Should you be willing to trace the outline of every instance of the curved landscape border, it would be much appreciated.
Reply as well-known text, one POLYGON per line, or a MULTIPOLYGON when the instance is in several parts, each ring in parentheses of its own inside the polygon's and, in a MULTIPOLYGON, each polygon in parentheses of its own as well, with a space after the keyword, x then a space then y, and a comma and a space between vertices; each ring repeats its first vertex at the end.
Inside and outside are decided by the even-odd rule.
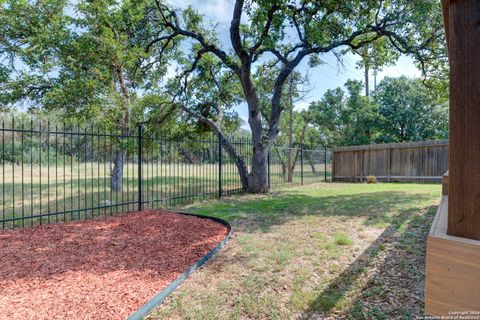
POLYGON ((206 262, 215 254, 227 244, 231 236, 232 230, 231 225, 226 221, 222 219, 208 216, 189 213, 173 211, 165 211, 168 212, 197 217, 203 219, 208 219, 222 224, 228 228, 228 233, 223 240, 208 253, 187 269, 172 282, 164 288, 149 301, 126 319, 131 320, 138 320, 142 319, 150 313, 153 309, 159 305, 185 281, 192 273, 206 262))

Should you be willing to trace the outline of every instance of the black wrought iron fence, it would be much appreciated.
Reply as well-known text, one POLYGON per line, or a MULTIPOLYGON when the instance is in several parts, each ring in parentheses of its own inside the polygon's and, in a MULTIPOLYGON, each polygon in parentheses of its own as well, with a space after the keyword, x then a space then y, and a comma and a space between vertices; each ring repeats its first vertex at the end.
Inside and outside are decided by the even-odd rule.
MULTIPOLYGON (((160 137, 141 126, 131 132, 107 130, 96 128, 53 124, 47 121, 35 121, 3 117, 0 129, 1 146, 0 151, 1 194, 0 227, 4 229, 30 225, 83 219, 102 215, 175 205, 200 199, 214 198, 244 191, 235 163, 226 152, 217 136, 212 133, 196 139, 169 139, 160 137)), ((308 150, 273 147, 269 157, 269 179, 271 187, 322 181, 327 180, 330 163, 330 154, 321 150, 308 150), (289 171, 288 164, 295 161, 295 168, 289 171), (293 154, 298 155, 294 161, 293 154)), ((231 144, 250 169, 252 146, 248 138, 228 138, 231 144)))

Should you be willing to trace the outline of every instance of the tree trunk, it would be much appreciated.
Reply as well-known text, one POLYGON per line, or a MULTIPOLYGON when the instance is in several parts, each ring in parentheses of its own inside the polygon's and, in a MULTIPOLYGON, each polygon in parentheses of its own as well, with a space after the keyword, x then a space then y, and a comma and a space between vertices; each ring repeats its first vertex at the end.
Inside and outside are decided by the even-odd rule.
MULTIPOLYGON (((292 182, 293 180, 293 175, 295 167, 295 161, 291 162, 290 158, 289 160, 288 171, 287 182, 292 182)), ((290 153, 290 150, 289 151, 290 153)), ((290 157, 290 154, 289 155, 290 157)))
MULTIPOLYGON (((252 166, 251 171, 248 177, 248 187, 247 191, 253 193, 265 193, 269 191, 268 176, 268 153, 270 145, 275 139, 278 133, 278 117, 273 117, 269 123, 269 134, 265 135, 261 117, 259 101, 253 84, 250 77, 250 63, 242 65, 242 70, 240 76, 240 80, 248 107, 249 114, 248 121, 251 129, 252 135, 253 152, 252 159, 252 166)), ((278 105, 275 105, 279 108, 281 92, 274 96, 278 105)), ((272 108, 274 105, 272 102, 272 108)))
POLYGON ((248 171, 247 166, 246 166, 244 161, 239 157, 235 157, 234 159, 236 167, 237 167, 238 173, 241 181, 242 187, 244 190, 248 190, 248 179, 249 179, 248 175, 248 171))
POLYGON ((248 177, 248 192, 255 193, 265 193, 269 191, 268 178, 268 147, 256 148, 254 146, 254 150, 252 158, 252 169, 248 177))
POLYGON ((301 151, 300 148, 297 148, 293 161, 289 164, 288 169, 288 182, 293 182, 293 176, 297 160, 298 160, 299 155, 301 151))
POLYGON ((249 121, 252 132, 253 153, 252 158, 252 166, 248 181, 248 192, 255 193, 266 193, 269 191, 268 174, 268 155, 270 144, 275 138, 277 134, 272 134, 273 138, 269 137, 270 138, 265 137, 258 113, 254 118, 250 113, 249 121))
POLYGON ((187 164, 192 164, 194 163, 192 159, 189 155, 187 151, 180 147, 179 149, 179 153, 183 156, 184 160, 184 162, 189 163, 187 164))
POLYGON ((365 68, 364 69, 365 73, 364 78, 365 76, 365 96, 368 97, 369 97, 369 68, 367 64, 365 64, 365 68))
POLYGON ((282 169, 282 178, 284 182, 287 182, 288 178, 287 177, 287 168, 288 166, 285 159, 282 156, 276 144, 274 144, 274 148, 277 155, 278 161, 280 162, 282 169))
POLYGON ((309 158, 309 164, 313 173, 317 172, 316 171, 316 169, 314 164, 311 158, 309 158))
POLYGON ((213 157, 211 148, 207 148, 207 159, 206 157, 207 163, 213 163, 213 157))
POLYGON ((122 185, 123 171, 124 163, 126 158, 127 152, 126 150, 121 150, 117 152, 117 153, 114 160, 114 166, 111 175, 110 184, 111 190, 117 192, 121 192, 122 190, 122 185))
POLYGON ((248 177, 248 186, 247 191, 251 193, 266 193, 269 191, 268 174, 268 153, 270 145, 268 142, 274 140, 275 136, 273 139, 269 139, 264 135, 259 114, 253 116, 250 113, 249 122, 252 132, 253 153, 252 156, 252 166, 251 171, 248 177))
MULTIPOLYGON (((302 150, 304 149, 298 148, 297 149, 292 163, 289 162, 288 171, 288 182, 292 182, 293 180, 293 176, 296 164, 298 160, 300 152, 304 151, 302 150)), ((300 144, 301 146, 304 142, 305 138, 305 134, 307 126, 307 123, 305 123, 300 136, 300 144)))
MULTIPOLYGON (((122 66, 118 64, 114 63, 114 71, 117 75, 117 79, 123 99, 123 103, 124 113, 119 125, 121 129, 123 134, 130 135, 130 103, 131 97, 126 82, 125 77, 122 66)), ((111 176, 110 182, 112 191, 121 192, 122 190, 122 185, 123 171, 124 163, 127 155, 127 151, 121 147, 117 152, 114 161, 114 167, 111 176)), ((111 29, 114 33, 116 39, 118 42, 118 35, 114 29, 111 29)))
POLYGON ((287 160, 288 168, 288 173, 287 182, 292 182, 293 178, 293 172, 295 164, 293 163, 291 158, 292 154, 293 142, 293 94, 292 90, 293 84, 293 79, 294 78, 290 77, 288 83, 289 87, 288 91, 289 103, 289 122, 288 145, 288 162, 287 160))
POLYGON ((287 182, 292 182, 293 176, 293 172, 295 164, 293 162, 292 164, 291 154, 292 148, 289 147, 288 150, 287 165, 288 169, 287 176, 287 182))

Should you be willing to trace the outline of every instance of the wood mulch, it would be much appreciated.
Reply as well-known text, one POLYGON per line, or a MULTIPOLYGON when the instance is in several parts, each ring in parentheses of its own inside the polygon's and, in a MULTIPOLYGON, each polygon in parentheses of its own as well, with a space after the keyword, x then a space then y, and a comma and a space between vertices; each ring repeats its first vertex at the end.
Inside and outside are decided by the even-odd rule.
POLYGON ((189 267, 220 243, 229 232, 224 225, 210 220, 168 212, 151 210, 76 222, 61 223, 0 232, 0 319, 124 319, 141 307, 163 288, 174 280, 189 267))

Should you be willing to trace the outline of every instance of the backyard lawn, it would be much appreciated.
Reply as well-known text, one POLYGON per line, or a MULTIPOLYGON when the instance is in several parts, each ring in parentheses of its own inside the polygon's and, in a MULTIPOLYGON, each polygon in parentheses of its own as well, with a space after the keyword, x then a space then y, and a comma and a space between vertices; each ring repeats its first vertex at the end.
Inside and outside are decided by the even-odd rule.
POLYGON ((425 242, 440 196, 440 185, 400 184, 343 184, 329 183, 287 189, 266 195, 235 196, 176 208, 184 211, 220 217, 232 223, 234 234, 228 245, 200 270, 195 273, 159 307, 150 314, 149 319, 382 319, 409 319, 423 314, 423 287, 425 242))

